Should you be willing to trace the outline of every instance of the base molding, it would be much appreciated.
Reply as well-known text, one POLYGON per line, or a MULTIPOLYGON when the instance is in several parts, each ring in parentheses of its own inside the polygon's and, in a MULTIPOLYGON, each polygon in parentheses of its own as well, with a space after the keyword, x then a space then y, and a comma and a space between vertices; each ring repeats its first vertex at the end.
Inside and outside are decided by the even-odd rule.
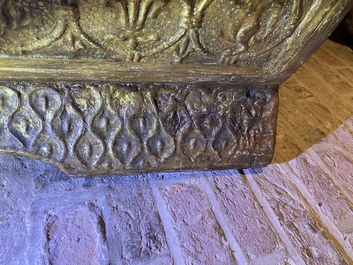
POLYGON ((173 171, 178 170, 262 167, 270 163, 274 151, 276 119, 278 105, 277 86, 247 86, 199 84, 195 85, 98 83, 78 82, 74 83, 56 82, 49 83, 33 82, 1 82, 0 87, 1 108, 0 115, 0 151, 15 154, 30 156, 50 163, 73 175, 93 175, 143 173, 158 171, 173 171))

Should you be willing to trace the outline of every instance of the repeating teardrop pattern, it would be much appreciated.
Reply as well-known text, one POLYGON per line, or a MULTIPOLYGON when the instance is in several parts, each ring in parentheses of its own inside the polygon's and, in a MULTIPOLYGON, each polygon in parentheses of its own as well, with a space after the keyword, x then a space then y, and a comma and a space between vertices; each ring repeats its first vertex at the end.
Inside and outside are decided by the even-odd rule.
POLYGON ((231 165, 236 166, 241 163, 251 166, 253 161, 268 161, 272 153, 271 146, 275 123, 275 112, 277 93, 275 87, 233 87, 222 85, 209 87, 200 85, 194 86, 143 84, 137 85, 113 83, 103 84, 64 83, 34 83, 29 84, 2 82, 0 86, 0 151, 32 156, 54 164, 72 175, 84 175, 115 174, 187 169, 223 168, 231 165))
POLYGON ((65 152, 63 140, 54 133, 52 124, 54 119, 59 113, 60 108, 61 110, 62 101, 59 93, 54 90, 50 88, 40 88, 31 93, 29 99, 30 106, 42 121, 42 128, 39 134, 36 138, 36 141, 34 141, 32 147, 35 153, 36 153, 40 156, 55 160, 60 161, 64 158, 64 152, 65 152))
POLYGON ((13 114, 19 105, 19 101, 17 93, 13 90, 9 88, 1 86, 0 89, 0 139, 1 139, 0 143, 0 147, 5 147, 10 144, 13 148, 20 148, 23 144, 9 131, 8 124, 13 114))

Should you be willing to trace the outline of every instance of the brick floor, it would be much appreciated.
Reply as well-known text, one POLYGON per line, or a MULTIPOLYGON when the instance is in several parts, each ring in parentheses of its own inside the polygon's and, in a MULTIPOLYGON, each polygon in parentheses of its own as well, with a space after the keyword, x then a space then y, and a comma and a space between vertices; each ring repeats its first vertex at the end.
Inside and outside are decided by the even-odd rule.
POLYGON ((297 265, 301 264, 336 265, 353 264, 353 50, 327 40, 313 57, 306 63, 285 83, 280 86, 280 105, 276 148, 273 163, 264 169, 238 171, 234 170, 156 174, 133 176, 88 178, 71 178, 52 166, 30 159, 7 155, 0 155, 0 264, 19 264, 23 265, 40 264, 121 264, 134 265, 151 264, 155 265, 184 264, 202 265, 207 264, 297 265))

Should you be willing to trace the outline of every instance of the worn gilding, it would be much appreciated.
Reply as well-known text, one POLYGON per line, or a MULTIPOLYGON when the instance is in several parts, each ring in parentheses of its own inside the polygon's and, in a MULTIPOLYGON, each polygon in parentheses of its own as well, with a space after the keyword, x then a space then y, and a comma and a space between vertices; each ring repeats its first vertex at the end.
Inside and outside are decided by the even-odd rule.
POLYGON ((273 138, 276 118, 277 98, 277 89, 269 87, 236 87, 225 85, 208 85, 197 87, 151 84, 137 85, 113 83, 100 84, 88 83, 7 83, 1 84, 2 110, 0 124, 2 130, 0 148, 5 151, 31 155, 43 159, 56 165, 73 174, 90 175, 126 172, 135 172, 217 168, 267 165, 270 161, 273 150, 273 138))
POLYGON ((277 87, 305 61, 323 41, 352 5, 352 1, 276 0, 111 0, 0 0, 0 95, 1 151, 32 156, 54 164, 71 174, 84 175, 118 174, 140 172, 198 169, 258 167, 269 163, 273 154, 277 108, 277 87))

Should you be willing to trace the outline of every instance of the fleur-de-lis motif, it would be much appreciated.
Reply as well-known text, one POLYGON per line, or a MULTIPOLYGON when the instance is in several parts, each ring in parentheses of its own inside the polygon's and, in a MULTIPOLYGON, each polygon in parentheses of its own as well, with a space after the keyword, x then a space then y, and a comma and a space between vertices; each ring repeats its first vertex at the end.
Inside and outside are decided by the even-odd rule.
POLYGON ((39 1, 19 0, 0 0, 0 52, 5 55, 19 55, 24 54, 46 56, 112 58, 118 61, 136 61, 166 63, 180 62, 186 57, 191 64, 197 61, 203 64, 217 64, 241 66, 246 65, 267 65, 274 58, 280 57, 277 52, 272 52, 276 46, 281 53, 286 53, 297 39, 293 34, 299 34, 312 19, 313 13, 324 18, 337 2, 333 0, 320 2, 299 0, 286 1, 282 0, 224 0, 220 1, 210 0, 54 0, 39 1), (37 50, 44 50, 43 54, 37 50))
POLYGON ((136 50, 139 43, 147 42, 151 41, 158 40, 158 36, 154 34, 147 36, 143 36, 141 32, 148 18, 155 18, 157 15, 159 10, 167 4, 170 0, 105 0, 105 6, 111 9, 114 15, 124 27, 124 34, 120 36, 121 40, 126 41, 130 48, 133 52, 130 53, 130 60, 134 60, 136 61, 140 59, 140 54, 136 50))
POLYGON ((202 22, 205 11, 208 7, 214 0, 201 0, 197 1, 193 0, 184 0, 184 9, 183 20, 184 26, 187 30, 185 35, 178 45, 176 49, 176 53, 180 60, 189 55, 193 50, 199 51, 207 55, 207 52, 200 40, 199 30, 202 26, 202 22))
POLYGON ((127 30, 134 31, 142 30, 148 17, 153 18, 156 16, 158 11, 170 1, 168 0, 106 0, 105 6, 111 7, 115 16, 125 25, 127 30))
POLYGON ((186 11, 185 15, 190 17, 191 26, 196 28, 200 28, 202 23, 202 19, 204 15, 204 12, 208 7, 214 0, 188 0, 184 0, 185 8, 186 11))

